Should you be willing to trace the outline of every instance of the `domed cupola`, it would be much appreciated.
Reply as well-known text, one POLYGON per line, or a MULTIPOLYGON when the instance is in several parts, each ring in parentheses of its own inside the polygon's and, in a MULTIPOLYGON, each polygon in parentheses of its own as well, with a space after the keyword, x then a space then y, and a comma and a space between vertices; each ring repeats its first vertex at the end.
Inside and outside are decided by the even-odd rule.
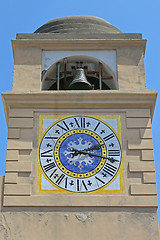
POLYGON ((96 36, 103 34, 110 33, 121 33, 121 31, 112 25, 108 22, 98 17, 92 16, 70 16, 66 17, 63 17, 52 20, 46 23, 36 30, 35 33, 63 33, 64 35, 74 33, 76 38, 77 35, 81 35, 82 37, 88 35, 92 34, 96 36))

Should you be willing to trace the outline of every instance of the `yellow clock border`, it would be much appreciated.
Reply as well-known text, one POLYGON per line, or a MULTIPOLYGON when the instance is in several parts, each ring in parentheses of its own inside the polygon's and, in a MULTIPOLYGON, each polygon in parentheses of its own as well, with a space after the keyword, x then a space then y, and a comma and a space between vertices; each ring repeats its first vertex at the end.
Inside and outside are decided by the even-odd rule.
POLYGON ((124 192, 124 183, 123 164, 122 144, 121 125, 121 116, 119 115, 94 115, 76 114, 74 115, 40 115, 39 118, 39 129, 38 148, 38 164, 37 183, 37 194, 123 194, 124 192), (85 193, 81 193, 71 192, 67 190, 65 190, 59 187, 54 185, 45 175, 42 170, 40 163, 39 156, 39 149, 41 141, 48 130, 53 125, 63 119, 70 117, 74 117, 76 116, 91 117, 99 120, 108 126, 115 134, 117 136, 120 143, 121 151, 121 164, 119 170, 111 181, 103 187, 97 190, 95 190, 91 192, 85 193), (42 190, 41 187, 41 182, 42 174, 47 180, 51 185, 55 186, 57 190, 42 190), (103 190, 107 187, 116 179, 119 174, 120 176, 120 190, 103 190), (53 119, 58 119, 52 124, 43 132, 43 119, 53 119), (106 122, 102 119, 117 119, 117 132, 106 122))
MULTIPOLYGON (((59 158, 59 154, 58 153, 60 146, 56 147, 57 143, 56 142, 55 148, 57 148, 57 149, 54 154, 55 158, 55 161, 61 170, 62 172, 66 173, 67 171, 67 175, 74 177, 84 178, 92 176, 104 166, 106 160, 103 157, 106 157, 107 155, 106 147, 104 146, 102 146, 103 150, 102 152, 102 156, 101 160, 97 167, 89 172, 85 173, 74 173, 64 167, 59 158), (62 170, 63 168, 66 170, 62 170)), ((93 132, 87 129, 75 129, 67 132, 59 138, 58 142, 61 142, 60 145, 62 142, 62 141, 66 139, 66 137, 67 137, 73 134, 80 133, 85 133, 95 138, 99 143, 100 145, 103 141, 100 137, 100 136, 93 132)))

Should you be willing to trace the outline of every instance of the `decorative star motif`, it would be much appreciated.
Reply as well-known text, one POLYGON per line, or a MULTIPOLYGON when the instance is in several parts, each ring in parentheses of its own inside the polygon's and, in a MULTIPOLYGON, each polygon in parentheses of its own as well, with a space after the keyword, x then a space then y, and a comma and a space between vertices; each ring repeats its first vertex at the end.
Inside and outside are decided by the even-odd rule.
POLYGON ((75 123, 71 122, 69 124, 72 128, 74 124, 75 123))
POLYGON ((60 134, 60 131, 59 130, 55 130, 55 133, 60 134))
POLYGON ((54 178, 56 179, 56 178, 60 176, 57 174, 55 174, 54 178))
POLYGON ((100 134, 101 132, 101 134, 105 133, 105 130, 101 130, 100 134))
POLYGON ((88 181, 88 185, 91 186, 92 184, 92 183, 89 179, 88 181))
POLYGON ((102 172, 103 177, 107 177, 107 174, 102 172))
POLYGON ((112 143, 108 145, 111 147, 114 147, 114 143, 112 143))
POLYGON ((47 159, 46 162, 48 163, 53 160, 51 159, 47 159))
POLYGON ((86 123, 87 127, 88 127, 92 124, 89 122, 86 123))
POLYGON ((74 185, 74 181, 72 179, 71 182, 69 183, 72 187, 74 185))
POLYGON ((47 147, 51 147, 53 146, 49 143, 47 143, 46 145, 47 147))

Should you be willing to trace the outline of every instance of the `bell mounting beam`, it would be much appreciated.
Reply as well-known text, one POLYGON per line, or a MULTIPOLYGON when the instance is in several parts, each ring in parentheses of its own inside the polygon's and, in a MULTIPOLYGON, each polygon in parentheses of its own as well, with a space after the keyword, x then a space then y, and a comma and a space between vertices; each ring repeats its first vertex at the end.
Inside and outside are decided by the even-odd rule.
POLYGON ((60 80, 59 74, 60 72, 60 63, 58 61, 57 66, 56 72, 57 78, 57 90, 59 90, 60 80))
POLYGON ((65 58, 64 61, 64 84, 66 89, 67 74, 67 70, 66 72, 67 68, 67 58, 65 58))
POLYGON ((99 89, 102 90, 102 63, 99 62, 99 89))

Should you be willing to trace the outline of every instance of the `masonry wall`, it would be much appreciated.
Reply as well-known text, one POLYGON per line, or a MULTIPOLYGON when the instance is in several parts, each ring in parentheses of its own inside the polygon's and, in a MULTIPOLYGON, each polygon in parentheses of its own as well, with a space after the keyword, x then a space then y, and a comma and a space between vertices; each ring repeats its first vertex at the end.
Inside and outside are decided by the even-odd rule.
POLYGON ((21 48, 16 48, 14 54, 14 60, 13 79, 13 91, 40 91, 41 89, 41 52, 42 52, 41 48, 35 47, 19 47, 21 48))
MULTIPOLYGON (((73 195, 69 196, 37 195, 36 191, 38 152, 38 117, 40 113, 46 113, 46 109, 38 109, 28 108, 24 109, 16 108, 11 108, 9 112, 6 172, 3 189, 2 179, 1 177, 2 195, 2 205, 0 217, 0 223, 1 227, 0 234, 1 239, 11 239, 15 240, 26 239, 43 239, 47 237, 59 240, 64 238, 68 239, 72 238, 77 239, 106 239, 109 235, 110 239, 134 239, 138 240, 142 238, 146 240, 153 239, 159 239, 158 231, 157 206, 156 186, 154 162, 151 128, 151 118, 149 109, 136 109, 92 110, 92 114, 96 114, 97 111, 106 114, 117 114, 121 115, 122 123, 122 138, 124 167, 125 193, 120 195, 105 195, 107 196, 93 195, 82 196, 73 195)), ((68 109, 57 110, 58 114, 70 113, 74 110, 68 109)), ((48 109, 47 114, 54 114, 56 111, 48 109)), ((73 113, 82 113, 84 109, 79 109, 73 113)))
MULTIPOLYGON (((120 198, 125 199, 121 205, 122 206, 147 206, 147 204, 156 206, 157 202, 156 197, 156 184, 154 162, 151 126, 150 109, 123 109, 121 110, 103 110, 103 114, 117 114, 121 115, 122 123, 122 132, 123 154, 124 164, 125 194, 121 196, 110 196, 110 200, 105 206, 118 206, 120 198)), ((38 162, 38 114, 44 111, 37 109, 18 109, 12 108, 9 113, 8 130, 8 136, 7 151, 5 184, 4 193, 4 205, 9 206, 16 206, 17 204, 24 205, 32 205, 37 206, 42 204, 40 200, 37 199, 36 190, 37 160, 38 162)), ((67 114, 67 109, 59 111, 61 113, 67 114)), ((53 114, 54 112, 48 111, 47 114, 53 114)), ((39 199, 44 198, 41 195, 39 199)), ((72 204, 76 205, 73 200, 72 204)), ((80 108, 77 112, 81 112, 80 108)), ((96 113, 98 110, 94 110, 96 113)), ((45 204, 50 204, 49 202, 45 204)))
MULTIPOLYGON (((145 78, 144 65, 144 48, 141 46, 120 46, 118 45, 111 48, 111 47, 106 44, 103 44, 103 51, 108 51, 112 50, 116 51, 116 59, 114 64, 117 65, 117 78, 119 89, 120 91, 127 90, 146 90, 145 78)), ((19 47, 18 46, 14 48, 14 61, 13 84, 13 91, 30 91, 32 92, 41 90, 41 82, 42 60, 42 51, 46 49, 48 50, 47 46, 43 48, 41 47, 31 46, 26 45, 19 47)), ((75 52, 75 45, 78 50, 76 51, 78 56, 78 51, 82 50, 89 54, 89 51, 97 50, 101 50, 101 46, 90 46, 86 44, 79 44, 71 43, 65 47, 54 44, 49 50, 52 52, 53 56, 62 51, 65 53, 64 48, 68 53, 70 50, 72 56, 73 49, 75 52)), ((100 52, 98 56, 100 57, 100 52)))
POLYGON ((119 90, 135 90, 139 91, 142 90, 146 90, 145 76, 144 65, 144 57, 143 48, 141 47, 118 47, 117 50, 117 66, 118 76, 119 90))

